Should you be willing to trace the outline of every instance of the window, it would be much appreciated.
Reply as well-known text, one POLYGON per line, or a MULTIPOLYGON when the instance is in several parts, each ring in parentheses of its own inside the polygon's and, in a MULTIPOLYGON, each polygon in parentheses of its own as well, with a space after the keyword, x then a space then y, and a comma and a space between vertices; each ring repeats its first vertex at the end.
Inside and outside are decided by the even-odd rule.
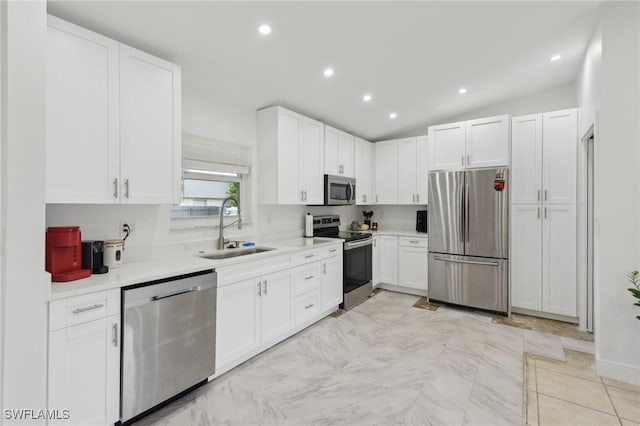
POLYGON ((187 229, 191 227, 212 226, 206 218, 237 217, 240 209, 246 214, 243 204, 245 179, 249 176, 252 151, 250 147, 243 145, 200 137, 192 134, 183 133, 183 183, 182 196, 180 205, 171 207, 170 219, 184 219, 193 218, 192 222, 187 220, 174 222, 176 229, 187 229), (232 201, 225 204, 224 211, 221 211, 223 200, 231 196, 236 199, 240 206, 232 201))
MULTIPOLYGON (((192 176, 192 173, 185 171, 185 177, 183 180, 183 192, 180 205, 176 206, 171 209, 171 218, 210 217, 212 216, 219 217, 223 200, 231 196, 240 201, 240 191, 241 177, 237 174, 228 173, 225 180, 217 180, 221 177, 213 173, 209 176, 192 176)), ((223 216, 233 217, 238 215, 238 207, 235 202, 231 201, 226 204, 224 211, 222 212, 223 216)))

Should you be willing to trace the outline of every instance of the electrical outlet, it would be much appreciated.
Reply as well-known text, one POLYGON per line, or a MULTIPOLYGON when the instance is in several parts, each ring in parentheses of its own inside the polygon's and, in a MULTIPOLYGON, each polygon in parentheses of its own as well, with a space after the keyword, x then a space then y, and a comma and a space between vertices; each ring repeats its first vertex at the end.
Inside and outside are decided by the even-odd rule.
POLYGON ((125 232, 125 225, 129 225, 130 231, 129 235, 133 235, 135 233, 136 227, 134 222, 132 221, 124 220, 120 220, 119 225, 119 232, 121 236, 124 236, 125 232))

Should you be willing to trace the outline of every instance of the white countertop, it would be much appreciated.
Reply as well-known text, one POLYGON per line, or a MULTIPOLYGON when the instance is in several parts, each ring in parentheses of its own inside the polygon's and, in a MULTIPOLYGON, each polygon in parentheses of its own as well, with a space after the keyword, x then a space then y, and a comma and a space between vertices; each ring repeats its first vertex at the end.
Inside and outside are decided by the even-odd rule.
POLYGON ((117 268, 111 268, 107 274, 94 274, 86 278, 70 282, 52 283, 49 300, 53 300, 132 285, 205 270, 218 268, 243 262, 257 260, 304 251, 318 246, 333 243, 342 245, 343 239, 327 238, 297 238, 273 243, 258 244, 254 247, 268 247, 274 250, 243 256, 239 256, 226 259, 213 260, 200 257, 198 253, 179 253, 171 257, 126 263, 117 268))
POLYGON ((428 238, 428 234, 411 230, 401 230, 384 229, 376 231, 363 231, 366 232, 370 232, 374 235, 389 235, 400 236, 415 237, 428 238))

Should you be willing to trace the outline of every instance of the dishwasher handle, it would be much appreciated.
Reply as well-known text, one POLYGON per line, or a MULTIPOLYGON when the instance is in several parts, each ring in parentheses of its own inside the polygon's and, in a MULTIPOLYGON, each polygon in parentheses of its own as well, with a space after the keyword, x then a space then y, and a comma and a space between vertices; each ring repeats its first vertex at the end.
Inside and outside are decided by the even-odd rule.
POLYGON ((169 298, 176 296, 185 294, 201 290, 201 286, 197 286, 184 290, 182 290, 174 292, 161 295, 158 295, 151 297, 152 302, 153 301, 157 301, 169 298))

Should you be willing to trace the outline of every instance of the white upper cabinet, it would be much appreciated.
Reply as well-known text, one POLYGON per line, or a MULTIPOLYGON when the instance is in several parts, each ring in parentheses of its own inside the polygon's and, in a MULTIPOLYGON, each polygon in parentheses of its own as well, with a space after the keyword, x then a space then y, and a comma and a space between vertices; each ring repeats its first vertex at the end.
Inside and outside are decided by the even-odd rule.
POLYGON ((49 15, 48 27, 47 56, 47 203, 120 203, 159 204, 179 202, 181 186, 181 73, 178 66, 134 49, 49 15))
POLYGON ((417 172, 416 203, 421 204, 427 204, 428 200, 428 176, 429 172, 428 157, 428 136, 419 136, 417 139, 417 172))
POLYGON ((512 118, 512 191, 511 196, 514 204, 527 203, 574 204, 576 199, 577 127, 577 110, 572 109, 541 114, 531 115, 512 118))
POLYGON ((325 124, 325 138, 324 140, 325 154, 324 158, 325 164, 324 170, 325 174, 349 177, 354 177, 354 136, 325 124))
POLYGON ((300 172, 301 186, 305 191, 305 204, 322 204, 324 200, 323 160, 324 138, 324 125, 320 122, 303 116, 302 127, 302 136, 300 158, 300 172))
POLYGON ((373 144, 363 139, 355 137, 354 160, 354 169, 356 181, 356 204, 361 205, 374 204, 373 189, 373 144))
POLYGON ((397 146, 396 141, 375 142, 374 147, 375 164, 374 171, 375 177, 374 181, 375 189, 375 204, 397 204, 397 199, 397 146))
POLYGON ((429 136, 430 140, 429 147, 429 170, 455 170, 464 168, 465 164, 466 122, 459 122, 442 125, 433 126, 429 127, 429 136))
POLYGON ((467 168, 481 168, 503 166, 509 166, 510 124, 510 115, 485 118, 429 127, 429 134, 430 138, 429 165, 431 170, 455 170, 467 168))
POLYGON ((169 204, 179 202, 181 190, 182 158, 181 144, 175 142, 181 140, 181 72, 178 66, 135 49, 120 44, 120 90, 121 178, 124 191, 122 201, 129 203, 164 203, 169 204))
POLYGON ((47 114, 46 127, 46 170, 47 202, 70 203, 108 203, 117 202, 117 189, 112 185, 119 176, 118 78, 119 68, 119 50, 117 42, 49 15, 47 39, 47 74, 46 97, 47 114))
POLYGON ((375 159, 375 191, 377 204, 426 204, 428 199, 427 186, 428 173, 427 136, 420 136, 374 143, 375 159))
POLYGON ((541 201, 542 169, 542 146, 543 140, 542 131, 543 125, 542 114, 537 114, 512 118, 512 151, 511 196, 512 202, 517 204, 526 203, 536 203, 541 201))
POLYGON ((466 168, 476 168, 505 166, 509 165, 510 118, 511 117, 506 115, 467 121, 466 140, 466 149, 467 155, 466 168))
POLYGON ((417 181, 416 177, 417 173, 416 138, 407 138, 396 140, 397 148, 397 176, 397 204, 414 204, 416 201, 416 189, 417 181))
POLYGON ((281 107, 271 107, 258 111, 258 158, 259 170, 258 185, 260 202, 266 204, 322 204, 324 196, 323 166, 324 150, 324 124, 281 107))
POLYGON ((577 143, 577 109, 561 110, 543 114, 543 168, 542 172, 543 180, 544 201, 550 203, 557 204, 576 203, 577 143))

